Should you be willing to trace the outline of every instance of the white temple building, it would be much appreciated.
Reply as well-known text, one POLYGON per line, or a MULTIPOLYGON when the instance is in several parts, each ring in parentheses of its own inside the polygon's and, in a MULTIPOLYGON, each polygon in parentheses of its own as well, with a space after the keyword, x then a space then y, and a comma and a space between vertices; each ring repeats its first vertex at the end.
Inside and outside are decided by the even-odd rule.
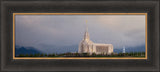
POLYGON ((113 53, 113 45, 111 44, 105 44, 95 43, 90 40, 90 36, 89 35, 88 30, 86 27, 86 32, 85 32, 83 40, 80 42, 79 46, 78 53, 86 53, 93 54, 91 53, 100 54, 104 54, 111 55, 109 54, 113 53))

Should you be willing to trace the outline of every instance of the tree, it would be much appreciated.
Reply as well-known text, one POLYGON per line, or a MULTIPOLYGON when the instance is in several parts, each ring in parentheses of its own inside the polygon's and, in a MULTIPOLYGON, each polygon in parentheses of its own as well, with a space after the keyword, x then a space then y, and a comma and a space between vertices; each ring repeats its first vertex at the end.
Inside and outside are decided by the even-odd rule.
POLYGON ((92 56, 96 56, 96 53, 92 53, 92 56))
POLYGON ((40 57, 43 57, 44 55, 45 54, 40 54, 40 57))
POLYGON ((30 55, 27 54, 24 56, 28 57, 30 55))
POLYGON ((34 54, 34 57, 38 57, 40 55, 38 54, 34 54))
POLYGON ((43 56, 47 57, 49 55, 46 54, 43 56))
POLYGON ((118 56, 123 56, 123 53, 119 53, 118 56))
POLYGON ((129 53, 125 53, 125 56, 129 56, 129 53))
POLYGON ((52 54, 48 54, 48 57, 52 57, 52 54))
POLYGON ((75 56, 79 56, 79 53, 75 53, 75 56))
POLYGON ((54 55, 56 54, 52 54, 52 57, 56 56, 54 55))
POLYGON ((33 54, 30 54, 29 57, 33 57, 33 54))
POLYGON ((19 54, 19 57, 24 57, 24 54, 19 54))

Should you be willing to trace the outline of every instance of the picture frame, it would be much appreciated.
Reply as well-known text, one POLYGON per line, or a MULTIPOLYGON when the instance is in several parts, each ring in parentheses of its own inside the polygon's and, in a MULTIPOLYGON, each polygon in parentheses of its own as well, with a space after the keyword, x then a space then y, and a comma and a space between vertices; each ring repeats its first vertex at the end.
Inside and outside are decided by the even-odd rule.
MULTIPOLYGON (((13 13, 13 48, 12 46, 13 50, 13 59, 147 59, 147 13, 13 13), (132 15, 130 16, 139 15, 144 16, 144 26, 143 26, 145 31, 144 32, 145 41, 144 44, 145 42, 144 53, 145 51, 144 57, 139 55, 139 56, 140 57, 136 57, 138 56, 136 53, 134 58, 134 56, 129 56, 131 57, 127 56, 121 57, 119 56, 115 57, 111 55, 109 56, 111 57, 77 57, 79 56, 75 57, 70 56, 68 57, 63 56, 57 57, 44 57, 46 56, 35 57, 37 56, 33 57, 35 56, 29 57, 29 56, 27 57, 23 56, 25 57, 20 57, 16 56, 18 57, 15 56, 16 52, 16 48, 17 49, 15 45, 16 45, 16 38, 18 39, 16 36, 15 38, 16 34, 16 16, 36 16, 34 15, 39 16, 44 16, 48 15, 53 16, 53 15, 60 16, 58 15, 62 16, 62 15, 66 16, 70 15, 75 16, 86 15, 93 16, 98 15, 96 16, 101 15, 115 15, 113 16, 117 15, 115 16, 132 15)), ((142 51, 141 54, 142 56, 142 51)), ((17 21, 19 21, 18 19, 17 21)), ((132 53, 131 51, 130 53, 132 53)), ((72 54, 74 54, 73 52, 72 54)), ((32 53, 31 55, 33 55, 32 53)))
POLYGON ((137 1, 133 0, 129 1, 123 0, 119 1, 113 0, 115 1, 103 1, 105 0, 99 1, 77 1, 79 0, 73 1, 69 1, 65 0, 61 1, 52 0, 54 1, 49 0, 45 1, 38 0, 34 1, 35 0, 27 1, 20 1, 14 0, 16 1, 5 0, 1 0, 1 65, 1 71, 45 71, 43 72, 50 71, 153 71, 158 72, 159 70, 159 1, 157 0, 151 0, 137 1), (36 12, 41 13, 147 13, 147 43, 147 59, 127 59, 129 60, 123 59, 44 59, 17 59, 19 60, 13 59, 13 49, 12 51, 13 43, 13 13, 38 13, 36 12))

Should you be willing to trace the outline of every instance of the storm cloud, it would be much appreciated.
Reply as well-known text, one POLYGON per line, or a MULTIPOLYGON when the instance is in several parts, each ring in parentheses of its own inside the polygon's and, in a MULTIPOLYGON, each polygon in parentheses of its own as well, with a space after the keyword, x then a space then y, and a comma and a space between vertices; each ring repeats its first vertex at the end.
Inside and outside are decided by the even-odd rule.
POLYGON ((145 45, 145 15, 16 15, 15 18, 15 25, 16 45, 23 46, 30 46, 42 51, 51 53, 53 49, 54 51, 55 49, 51 46, 61 47, 65 48, 65 46, 73 46, 78 45, 83 38, 85 30, 86 30, 86 20, 88 21, 87 23, 88 31, 90 35, 90 38, 93 42, 98 43, 106 43, 113 44, 114 48, 119 49, 117 48, 122 48, 123 46, 130 47, 134 47, 138 46, 145 45), (44 45, 47 47, 49 48, 45 48, 44 45))

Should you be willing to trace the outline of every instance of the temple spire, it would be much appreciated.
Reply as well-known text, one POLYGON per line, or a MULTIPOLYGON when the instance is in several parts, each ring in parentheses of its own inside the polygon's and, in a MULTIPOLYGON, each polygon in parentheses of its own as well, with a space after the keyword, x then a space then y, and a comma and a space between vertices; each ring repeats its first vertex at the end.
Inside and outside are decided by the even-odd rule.
POLYGON ((84 37, 84 40, 89 40, 90 39, 88 31, 87 20, 86 21, 86 29, 84 37))
POLYGON ((88 21, 86 19, 86 32, 88 32, 88 27, 87 23, 88 21))

